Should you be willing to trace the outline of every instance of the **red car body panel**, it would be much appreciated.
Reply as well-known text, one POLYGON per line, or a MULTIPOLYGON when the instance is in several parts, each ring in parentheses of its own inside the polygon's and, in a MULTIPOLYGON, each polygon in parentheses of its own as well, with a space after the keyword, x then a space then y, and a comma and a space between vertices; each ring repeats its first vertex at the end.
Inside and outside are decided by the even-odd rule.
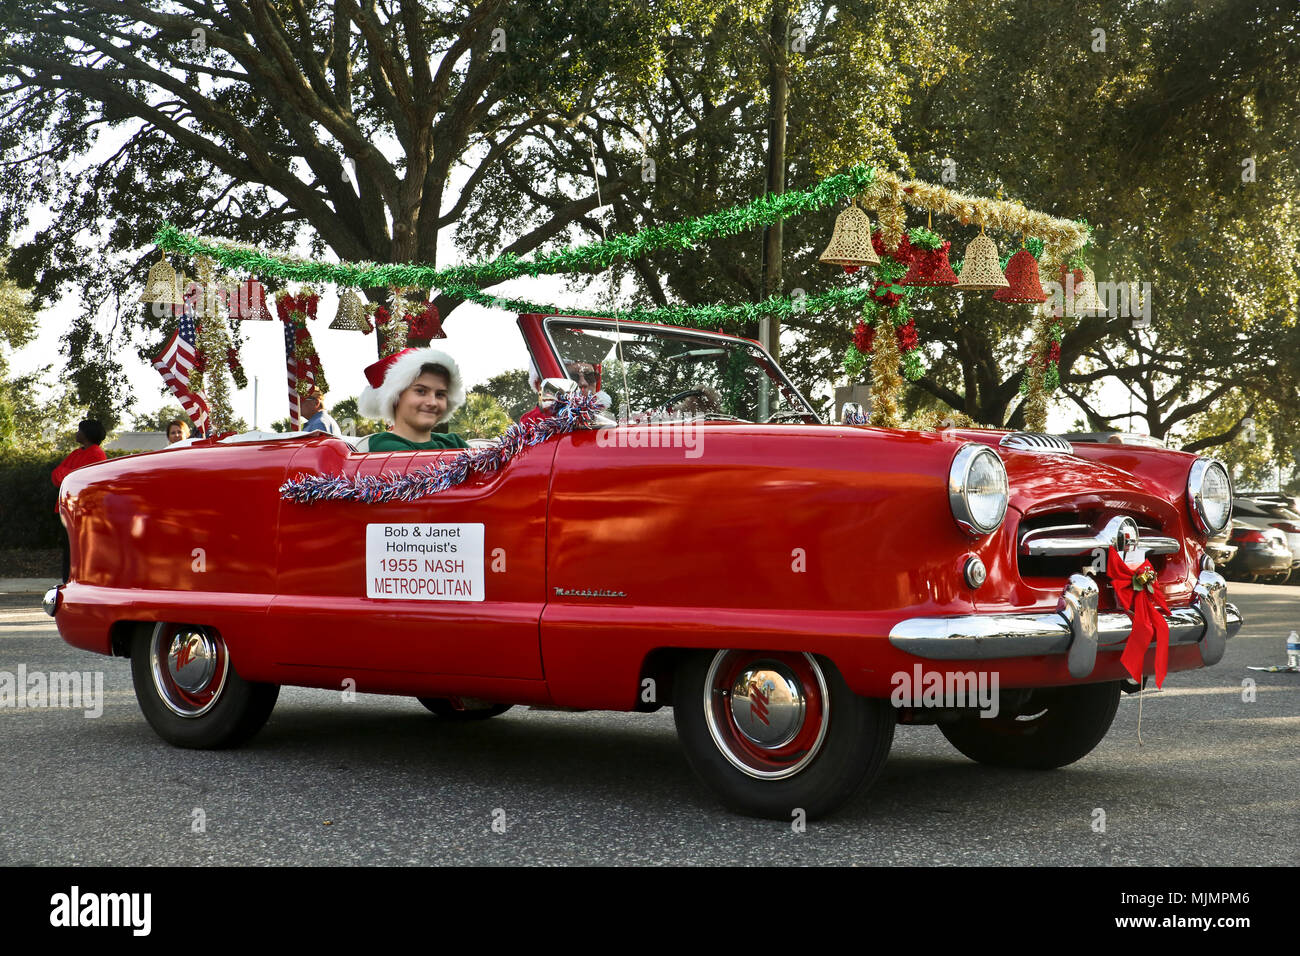
MULTIPOLYGON (((291 476, 405 474, 455 452, 357 453, 344 441, 323 435, 222 445, 211 439, 188 448, 114 459, 73 472, 63 483, 59 504, 70 532, 73 574, 56 617, 61 635, 75 646, 107 654, 128 622, 177 621, 210 625, 221 632, 239 675, 254 681, 338 689, 349 678, 358 690, 422 696, 464 695, 505 702, 616 709, 638 707, 647 662, 656 651, 678 648, 752 648, 811 652, 829 657, 858 694, 887 698, 892 675, 922 661, 890 645, 890 629, 903 618, 1057 610, 1064 576, 1022 576, 1015 548, 1022 523, 1062 514, 1124 511, 1186 543, 1181 553, 1152 559, 1171 606, 1189 605, 1204 542, 1191 525, 1184 491, 1195 455, 1129 446, 1078 445, 1073 457, 999 448, 1012 488, 1006 519, 996 532, 976 539, 958 527, 948 506, 947 475, 954 456, 968 440, 997 446, 1004 430, 922 432, 865 427, 716 422, 699 426, 700 455, 651 437, 662 425, 622 426, 625 442, 604 448, 594 430, 571 433, 525 450, 499 471, 414 502, 282 502, 278 488, 291 476), (472 522, 484 524, 485 600, 472 602, 366 598, 365 525, 374 522, 472 522), (978 590, 966 585, 961 568, 972 553, 983 559, 989 577, 978 590)), ((943 662, 944 669, 998 671, 1003 688, 1075 684, 1062 654, 995 660, 943 662)), ((539 316, 523 316, 519 324, 543 378, 562 374, 539 316)), ((1089 682, 1124 678, 1118 652, 1102 650, 1089 682)), ((1171 648, 1171 671, 1203 666, 1197 645, 1171 648)))

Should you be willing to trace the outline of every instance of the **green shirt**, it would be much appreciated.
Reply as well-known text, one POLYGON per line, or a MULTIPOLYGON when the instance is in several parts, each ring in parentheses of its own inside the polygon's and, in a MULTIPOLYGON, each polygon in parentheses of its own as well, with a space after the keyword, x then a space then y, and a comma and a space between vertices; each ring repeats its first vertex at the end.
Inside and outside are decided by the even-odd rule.
POLYGON ((368 447, 368 451, 404 451, 423 450, 464 449, 470 446, 456 433, 432 433, 430 441, 422 443, 412 442, 391 432, 383 432, 372 435, 368 447))

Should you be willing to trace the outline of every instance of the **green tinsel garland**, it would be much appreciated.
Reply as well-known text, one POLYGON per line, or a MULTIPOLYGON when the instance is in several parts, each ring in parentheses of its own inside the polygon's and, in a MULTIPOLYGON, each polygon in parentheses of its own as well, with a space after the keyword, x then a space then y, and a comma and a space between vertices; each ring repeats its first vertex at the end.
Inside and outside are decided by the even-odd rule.
MULTIPOLYGON (((598 313, 628 321, 648 322, 702 328, 740 328, 745 324, 769 315, 789 316, 803 312, 820 312, 831 308, 859 306, 868 299, 868 289, 848 286, 796 299, 774 296, 757 303, 690 305, 671 305, 650 309, 627 309, 609 313, 602 311, 598 313)), ((443 289, 447 294, 488 307, 495 307, 518 313, 561 314, 585 314, 590 311, 561 309, 554 305, 492 295, 470 286, 451 285, 443 289)))
POLYGON ((907 230, 908 241, 912 246, 932 251, 940 248, 944 241, 940 236, 924 227, 917 227, 907 230))
POLYGON ((849 378, 850 383, 860 380, 867 366, 868 356, 858 350, 852 343, 846 350, 843 360, 843 366, 849 378))
POLYGON ((493 284, 519 277, 574 272, 590 266, 607 267, 617 260, 630 261, 662 249, 690 249, 707 239, 731 235, 776 223, 795 215, 817 210, 862 193, 874 181, 871 167, 856 167, 846 173, 832 175, 810 189, 763 196, 745 204, 714 213, 649 228, 635 234, 621 234, 583 245, 537 255, 526 260, 507 253, 487 262, 440 269, 416 264, 323 263, 287 254, 270 254, 247 245, 193 236, 166 222, 158 230, 153 240, 161 249, 193 257, 206 254, 227 268, 257 276, 305 282, 328 282, 341 286, 366 288, 387 287, 436 288, 451 295, 452 286, 493 284))

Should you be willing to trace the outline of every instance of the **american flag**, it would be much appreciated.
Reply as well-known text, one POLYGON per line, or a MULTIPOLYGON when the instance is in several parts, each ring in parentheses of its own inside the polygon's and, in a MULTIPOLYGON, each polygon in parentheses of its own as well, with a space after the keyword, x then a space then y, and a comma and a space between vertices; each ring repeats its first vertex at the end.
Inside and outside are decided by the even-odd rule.
POLYGON ((298 386, 300 379, 314 385, 315 379, 314 369, 309 362, 300 362, 296 357, 296 329, 293 321, 284 321, 286 356, 286 366, 290 420, 295 430, 300 427, 301 407, 298 386))
POLYGON ((197 355, 195 346, 196 326, 192 312, 187 306, 180 319, 179 328, 171 337, 160 353, 153 360, 153 365, 158 371, 193 423, 198 434, 207 434, 209 406, 203 393, 191 390, 189 380, 197 355))

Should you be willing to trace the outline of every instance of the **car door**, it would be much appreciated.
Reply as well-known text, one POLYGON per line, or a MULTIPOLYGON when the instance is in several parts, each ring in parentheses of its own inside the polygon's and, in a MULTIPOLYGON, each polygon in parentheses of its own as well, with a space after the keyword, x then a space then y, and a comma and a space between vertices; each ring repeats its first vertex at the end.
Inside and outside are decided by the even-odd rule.
MULTIPOLYGON (((555 447, 544 444, 524 451, 494 473, 473 475, 461 484, 434 495, 413 500, 366 504, 354 501, 282 502, 279 514, 276 562, 279 580, 267 627, 279 660, 287 664, 383 671, 540 680, 539 621, 545 598, 545 527, 547 495, 555 447)), ((290 474, 332 474, 346 477, 408 475, 461 453, 430 451, 360 454, 340 440, 305 446, 292 461, 290 474)))

